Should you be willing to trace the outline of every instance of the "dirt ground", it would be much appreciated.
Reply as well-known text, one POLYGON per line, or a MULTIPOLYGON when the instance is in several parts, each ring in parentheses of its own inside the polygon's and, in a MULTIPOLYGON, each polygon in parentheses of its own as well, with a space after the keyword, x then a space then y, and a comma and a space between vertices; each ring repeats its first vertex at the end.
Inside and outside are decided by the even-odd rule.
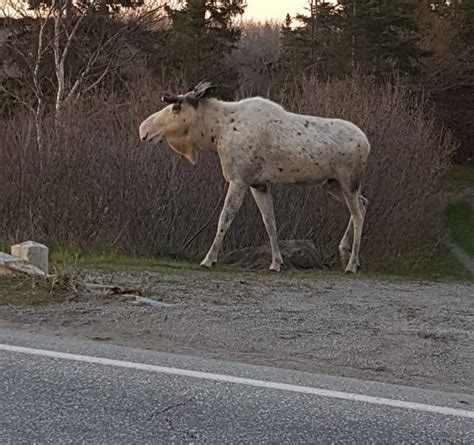
POLYGON ((323 274, 282 274, 188 270, 167 268, 148 271, 93 271, 88 278, 96 282, 145 289, 146 295, 174 305, 164 308, 134 305, 117 297, 107 298, 85 293, 76 295, 66 302, 39 306, 21 307, 14 305, 0 306, 0 327, 18 328, 35 332, 77 337, 154 350, 173 352, 343 376, 425 387, 474 394, 474 284, 389 282, 323 274))

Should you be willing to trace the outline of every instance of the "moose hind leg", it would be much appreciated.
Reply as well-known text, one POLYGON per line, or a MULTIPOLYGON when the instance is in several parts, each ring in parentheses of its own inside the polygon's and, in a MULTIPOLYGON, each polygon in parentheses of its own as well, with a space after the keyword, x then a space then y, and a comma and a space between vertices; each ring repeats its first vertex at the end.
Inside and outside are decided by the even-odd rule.
POLYGON ((361 199, 360 191, 358 189, 356 192, 348 193, 344 193, 347 205, 351 213, 351 218, 353 226, 353 233, 354 231, 352 250, 348 265, 344 271, 349 272, 356 273, 360 267, 359 256, 360 246, 365 213, 365 208, 364 203, 361 199))
MULTIPOLYGON (((341 263, 344 270, 349 262, 351 252, 351 248, 353 243, 353 220, 351 215, 346 230, 343 237, 340 242, 338 247, 341 263)), ((347 205, 345 197, 341 187, 338 181, 332 178, 322 185, 322 188, 327 191, 330 195, 338 201, 345 205, 347 205)))
MULTIPOLYGON (((352 244, 353 244, 354 236, 353 217, 351 216, 347 227, 343 237, 338 247, 342 266, 343 270, 346 268, 350 259, 352 244)), ((359 200, 361 205, 362 217, 365 221, 365 216, 367 209, 368 204, 368 200, 360 194, 359 200)), ((342 189, 341 191, 341 195, 343 198, 342 189)), ((345 200, 341 202, 345 202, 345 200)))
POLYGON ((246 185, 234 182, 230 182, 223 208, 220 215, 217 232, 212 245, 204 260, 201 262, 201 266, 211 268, 217 261, 218 255, 221 249, 225 235, 231 225, 243 202, 247 189, 246 185))
POLYGON ((272 262, 269 270, 279 272, 283 262, 278 242, 277 235, 276 222, 274 212, 273 198, 269 189, 266 185, 260 185, 257 187, 251 187, 251 192, 258 207, 261 213, 264 224, 270 240, 272 256, 272 262))
POLYGON ((354 233, 352 216, 351 216, 348 223, 346 230, 343 237, 340 242, 338 248, 342 267, 344 270, 347 266, 350 258, 351 253, 351 249, 353 242, 353 237, 354 233))

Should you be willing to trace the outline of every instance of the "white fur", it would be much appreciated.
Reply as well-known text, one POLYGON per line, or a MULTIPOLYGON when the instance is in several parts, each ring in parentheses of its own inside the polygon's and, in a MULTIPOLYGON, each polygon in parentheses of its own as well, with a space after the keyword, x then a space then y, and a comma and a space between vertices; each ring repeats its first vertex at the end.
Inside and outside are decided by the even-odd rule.
POLYGON ((276 227, 269 184, 319 184, 340 201, 347 205, 351 214, 349 225, 339 247, 341 258, 348 272, 356 272, 359 266, 359 256, 360 240, 367 201, 360 193, 362 178, 370 150, 370 146, 366 136, 358 127, 348 121, 301 115, 288 112, 274 102, 258 97, 234 102, 225 102, 214 99, 200 100, 197 108, 184 101, 179 112, 173 112, 172 104, 152 115, 140 125, 140 136, 143 141, 163 136, 173 149, 188 159, 191 163, 196 164, 201 150, 217 151, 220 159, 224 178, 229 184, 225 205, 222 211, 215 240, 202 265, 210 267, 216 262, 225 234, 241 205, 249 186, 261 212, 272 246, 272 270, 280 270, 282 260, 276 237, 276 227))

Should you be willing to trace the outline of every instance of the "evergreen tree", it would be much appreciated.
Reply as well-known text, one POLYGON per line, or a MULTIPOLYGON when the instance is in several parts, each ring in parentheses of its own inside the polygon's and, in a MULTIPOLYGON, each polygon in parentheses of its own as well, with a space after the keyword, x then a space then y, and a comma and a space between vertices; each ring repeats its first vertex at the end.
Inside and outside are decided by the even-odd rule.
POLYGON ((474 113, 474 0, 455 0, 447 4, 442 3, 432 13, 433 17, 444 23, 449 30, 448 44, 441 49, 445 51, 436 54, 437 58, 430 60, 426 67, 427 89, 440 117, 447 126, 455 135, 460 143, 455 160, 459 162, 474 164, 474 128, 472 124, 474 113))
POLYGON ((460 16, 460 31, 458 36, 458 40, 461 45, 466 47, 469 51, 472 57, 474 50, 474 0, 465 0, 456 2, 454 8, 460 16))
POLYGON ((303 73, 327 77, 342 74, 344 53, 340 46, 341 33, 339 24, 340 20, 337 8, 334 4, 324 1, 310 0, 306 9, 308 14, 298 14, 295 18, 295 25, 288 14, 281 31, 281 46, 280 63, 281 77, 291 77, 303 73))
POLYGON ((340 0, 341 9, 340 13, 345 23, 343 27, 346 35, 346 41, 351 47, 351 67, 359 66, 365 71, 379 77, 389 74, 395 70, 406 75, 415 75, 419 70, 422 58, 428 54, 419 47, 419 38, 414 5, 404 0, 340 0))
POLYGON ((171 49, 166 55, 166 60, 161 61, 163 65, 171 68, 179 73, 185 79, 188 84, 192 85, 204 79, 226 87, 228 94, 237 87, 237 74, 229 60, 230 54, 236 47, 241 35, 241 30, 235 19, 244 13, 246 5, 243 0, 184 0, 176 7, 166 6, 165 8, 170 20, 170 29, 164 33, 165 45, 171 49))

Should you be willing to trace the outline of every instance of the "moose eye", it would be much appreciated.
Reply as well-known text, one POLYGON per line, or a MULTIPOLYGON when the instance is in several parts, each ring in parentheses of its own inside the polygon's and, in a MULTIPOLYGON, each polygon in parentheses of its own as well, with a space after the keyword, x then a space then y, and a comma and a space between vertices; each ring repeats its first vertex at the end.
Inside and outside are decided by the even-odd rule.
POLYGON ((181 110, 181 104, 179 103, 175 103, 172 108, 173 113, 179 113, 181 110))

